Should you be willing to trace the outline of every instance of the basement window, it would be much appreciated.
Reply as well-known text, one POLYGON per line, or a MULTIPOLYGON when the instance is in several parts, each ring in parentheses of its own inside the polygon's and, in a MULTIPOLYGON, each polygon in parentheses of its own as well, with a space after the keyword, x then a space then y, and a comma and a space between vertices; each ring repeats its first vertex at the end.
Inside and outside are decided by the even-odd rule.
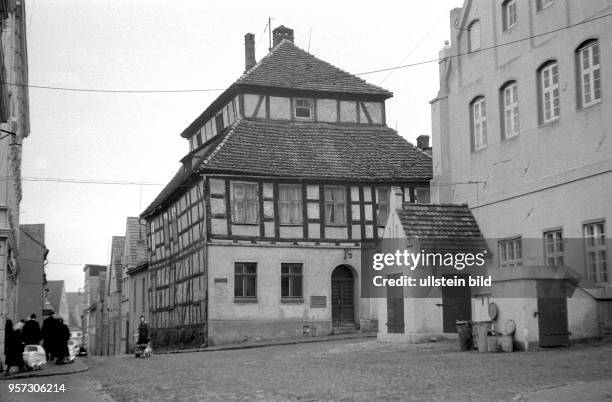
POLYGON ((312 119, 313 115, 312 106, 312 100, 308 99, 294 99, 294 115, 296 119, 303 119, 307 120, 312 119))

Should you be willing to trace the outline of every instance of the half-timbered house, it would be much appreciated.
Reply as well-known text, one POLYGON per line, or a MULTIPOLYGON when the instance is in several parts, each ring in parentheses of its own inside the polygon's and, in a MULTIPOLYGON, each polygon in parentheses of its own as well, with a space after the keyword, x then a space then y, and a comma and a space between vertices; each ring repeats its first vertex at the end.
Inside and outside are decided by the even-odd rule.
POLYGON ((361 253, 381 237, 389 210, 389 192, 392 185, 403 189, 405 201, 427 201, 432 170, 431 157, 412 145, 385 124, 385 103, 392 93, 335 67, 294 46, 292 30, 282 26, 273 30, 273 48, 260 62, 255 62, 253 34, 245 35, 246 72, 226 90, 180 134, 189 141, 190 149, 173 179, 141 215, 147 222, 148 253, 149 315, 152 338, 157 347, 201 346, 254 339, 328 334, 347 329, 376 330, 378 310, 373 301, 360 298, 361 253))

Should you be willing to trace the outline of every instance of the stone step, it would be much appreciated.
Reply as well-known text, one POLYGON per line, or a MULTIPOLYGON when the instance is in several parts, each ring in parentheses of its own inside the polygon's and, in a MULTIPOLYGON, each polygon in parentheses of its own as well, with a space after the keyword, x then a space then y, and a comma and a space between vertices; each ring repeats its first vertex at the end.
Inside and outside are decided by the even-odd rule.
POLYGON ((361 330, 354 327, 333 327, 332 332, 333 335, 341 335, 354 334, 361 333, 361 330))

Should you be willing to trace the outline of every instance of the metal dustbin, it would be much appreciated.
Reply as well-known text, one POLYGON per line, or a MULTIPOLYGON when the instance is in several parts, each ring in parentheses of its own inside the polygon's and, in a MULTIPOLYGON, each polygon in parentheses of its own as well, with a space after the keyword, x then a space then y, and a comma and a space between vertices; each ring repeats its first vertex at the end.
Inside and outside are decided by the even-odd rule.
POLYGON ((492 321, 479 321, 473 323, 473 330, 474 348, 481 352, 487 352, 487 336, 492 327, 492 321))
POLYGON ((466 321, 460 320, 462 321, 456 321, 456 325, 460 347, 461 351, 466 351, 471 349, 472 339, 472 329, 470 321, 466 321))

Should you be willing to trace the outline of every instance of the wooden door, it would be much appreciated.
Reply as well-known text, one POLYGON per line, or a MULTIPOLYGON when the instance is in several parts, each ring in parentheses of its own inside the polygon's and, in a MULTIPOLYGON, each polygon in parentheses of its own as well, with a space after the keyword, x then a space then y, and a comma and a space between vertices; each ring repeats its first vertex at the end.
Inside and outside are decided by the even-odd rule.
MULTIPOLYGON (((461 320, 471 320, 471 292, 470 287, 466 285, 463 287, 452 287, 448 286, 442 287, 442 298, 443 320, 443 329, 444 333, 457 333, 456 321, 461 320)), ((467 282, 468 278, 467 275, 456 275, 459 277, 463 277, 467 282)))
MULTIPOLYGON (((405 328, 404 317, 404 296, 403 287, 395 286, 386 287, 387 291, 387 333, 404 333, 405 328)), ((401 274, 391 274, 387 276, 390 279, 396 279, 400 278, 401 274)))
POLYGON ((354 325, 355 321, 354 296, 354 277, 349 267, 341 266, 336 268, 332 274, 332 293, 331 291, 332 320, 333 326, 354 325))
POLYGON ((541 347, 569 346, 568 314, 567 309, 567 298, 565 284, 563 280, 539 280, 537 284, 537 295, 538 293, 537 306, 538 310, 536 313, 538 318, 539 332, 539 343, 541 347))

